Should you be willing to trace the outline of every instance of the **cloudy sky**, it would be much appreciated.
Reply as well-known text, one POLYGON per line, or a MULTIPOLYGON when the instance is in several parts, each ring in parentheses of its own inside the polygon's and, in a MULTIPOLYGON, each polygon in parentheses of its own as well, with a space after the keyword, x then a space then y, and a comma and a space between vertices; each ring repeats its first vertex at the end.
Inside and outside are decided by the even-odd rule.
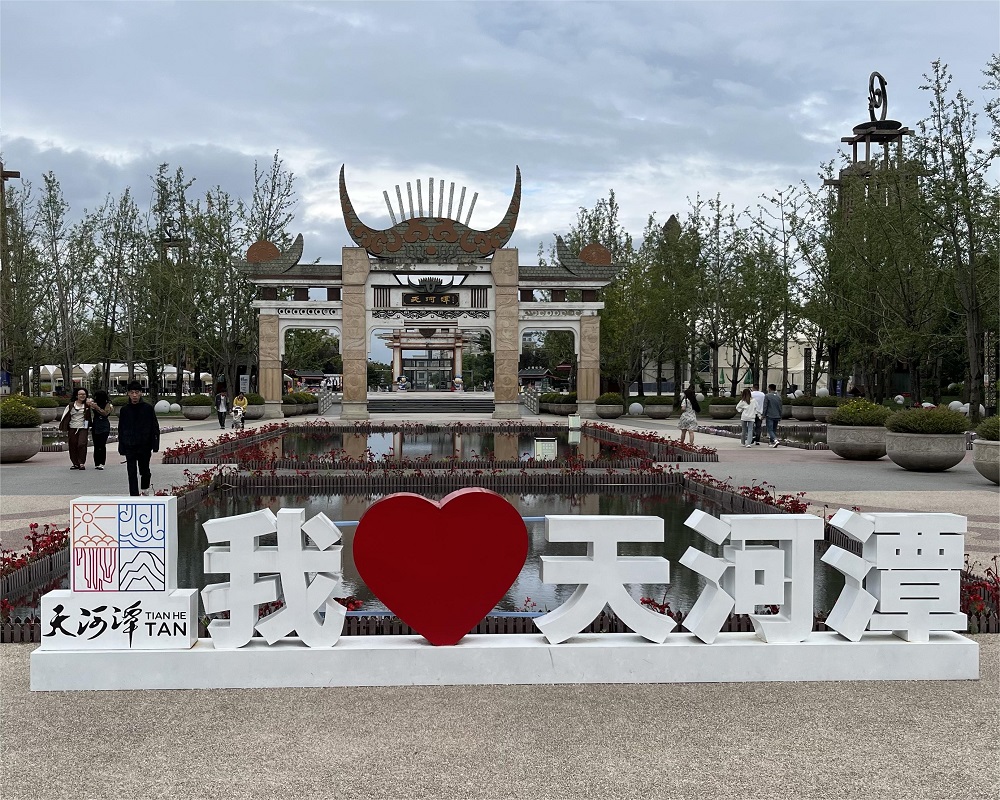
POLYGON ((183 167, 202 192, 217 184, 248 198, 255 159, 266 165, 277 150, 295 176, 298 201, 293 232, 305 235, 305 260, 341 263, 341 247, 349 243, 340 212, 336 173, 346 163, 349 190, 363 221, 378 227, 390 224, 381 192, 430 175, 480 193, 471 224, 484 229, 499 221, 512 190, 515 164, 522 169, 524 198, 515 239, 522 263, 532 262, 539 243, 570 227, 577 210, 616 190, 626 226, 637 238, 650 211, 661 220, 686 208, 687 197, 716 195, 740 208, 755 205, 760 194, 815 177, 820 163, 835 157, 841 137, 867 118, 867 77, 877 69, 888 79, 889 116, 912 127, 927 111, 928 96, 918 89, 934 58, 948 63, 958 85, 983 108, 982 68, 1000 45, 1000 3, 989 2, 648 2, 638 3, 530 2, 36 2, 5 0, 0 5, 0 131, 4 164, 38 187, 44 171, 55 171, 74 215, 131 185, 140 202, 149 203, 151 176, 160 162, 183 167))

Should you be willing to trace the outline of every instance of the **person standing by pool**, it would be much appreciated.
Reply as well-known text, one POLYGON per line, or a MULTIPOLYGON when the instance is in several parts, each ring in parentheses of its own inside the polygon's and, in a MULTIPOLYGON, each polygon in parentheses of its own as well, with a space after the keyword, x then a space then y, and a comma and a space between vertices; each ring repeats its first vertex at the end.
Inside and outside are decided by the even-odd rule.
POLYGON ((764 414, 765 393, 761 391, 758 385, 754 384, 751 390, 751 395, 756 406, 756 417, 754 427, 754 435, 753 444, 759 447, 761 439, 761 431, 764 414))
POLYGON ((229 403, 230 403, 227 392, 225 388, 221 388, 215 397, 215 407, 217 411, 220 428, 225 429, 226 425, 226 418, 230 408, 229 403))
POLYGON ((775 383, 768 386, 768 393, 765 397, 764 414, 767 432, 769 439, 769 445, 773 448, 778 447, 780 442, 777 436, 777 428, 783 413, 783 406, 781 397, 778 393, 775 383))
POLYGON ((92 420, 92 414, 91 409, 94 404, 88 397, 88 391, 81 387, 74 392, 74 398, 66 407, 60 420, 59 429, 67 434, 68 440, 68 448, 73 470, 84 470, 87 456, 88 442, 92 420))
POLYGON ((138 381, 133 381, 128 386, 128 403, 119 411, 118 438, 118 452, 126 458, 130 496, 149 495, 151 484, 150 460, 152 452, 157 452, 159 448, 160 431, 155 411, 151 405, 142 401, 142 388, 138 381), (141 493, 139 479, 141 476, 141 493))
POLYGON ((95 392, 93 404, 91 408, 93 420, 92 435, 94 450, 94 465, 96 470, 103 470, 106 463, 106 444, 111 431, 110 416, 113 410, 107 391, 102 389, 95 392))
POLYGON ((757 406, 754 400, 750 389, 743 389, 741 398, 736 407, 737 412, 741 414, 740 418, 742 423, 741 438, 741 444, 745 447, 752 447, 754 439, 754 427, 757 414, 757 406))
POLYGON ((678 428, 681 432, 680 443, 684 445, 686 433, 690 438, 690 444, 694 446, 694 433, 698 426, 696 414, 701 410, 693 388, 689 386, 684 392, 680 407, 682 412, 678 422, 678 428))

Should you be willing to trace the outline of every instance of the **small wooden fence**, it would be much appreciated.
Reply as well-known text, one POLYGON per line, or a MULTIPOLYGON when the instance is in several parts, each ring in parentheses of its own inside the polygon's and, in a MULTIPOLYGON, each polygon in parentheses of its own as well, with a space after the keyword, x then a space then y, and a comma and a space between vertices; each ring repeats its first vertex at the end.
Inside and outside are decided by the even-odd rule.
MULTIPOLYGON (((413 629, 397 617, 389 613, 347 612, 343 633, 344 636, 387 635, 415 635, 413 629)), ((489 615, 472 629, 471 634, 539 634, 533 620, 542 614, 519 614, 489 615)), ((36 618, 10 620, 0 624, 0 643, 40 643, 42 635, 42 622, 36 618)), ((631 633, 630 629, 614 614, 602 612, 581 633, 631 633)), ((1000 633, 1000 616, 977 614, 969 616, 968 633, 1000 633)), ((749 616, 744 614, 730 614, 722 627, 722 632, 753 633, 753 626, 749 616)), ((828 631, 825 614, 814 616, 813 631, 828 631)), ((670 612, 671 616, 679 623, 673 633, 684 633, 683 622, 687 615, 683 612, 670 612)), ((206 638, 208 634, 205 619, 199 622, 199 637, 206 638)))

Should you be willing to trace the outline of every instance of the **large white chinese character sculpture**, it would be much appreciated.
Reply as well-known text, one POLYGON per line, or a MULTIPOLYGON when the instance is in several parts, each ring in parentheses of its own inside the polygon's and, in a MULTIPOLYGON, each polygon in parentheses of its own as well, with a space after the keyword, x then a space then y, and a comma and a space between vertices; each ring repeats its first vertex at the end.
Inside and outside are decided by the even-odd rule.
POLYGON ((202 593, 206 613, 230 612, 229 620, 213 620, 209 626, 209 633, 216 649, 236 649, 250 642, 256 628, 270 645, 294 631, 309 647, 330 647, 340 639, 346 612, 344 606, 332 599, 339 582, 342 565, 342 546, 333 546, 342 539, 340 531, 322 512, 306 522, 304 509, 280 509, 277 515, 266 509, 256 512, 204 522, 203 527, 210 543, 229 541, 229 547, 209 547, 205 554, 205 570, 209 573, 228 573, 231 581, 206 586, 202 593), (258 606, 279 600, 279 579, 284 601, 282 608, 258 621, 258 606), (277 546, 260 546, 258 537, 277 532, 277 546), (303 541, 303 531, 315 545, 306 546, 303 541), (316 573, 311 581, 307 581, 307 573, 316 573))
POLYGON ((944 513, 879 513, 863 514, 841 509, 829 523, 863 546, 860 558, 838 547, 831 546, 821 559, 845 575, 845 587, 826 622, 827 626, 853 641, 858 641, 865 630, 889 631, 908 642, 927 642, 932 631, 964 631, 967 625, 967 616, 960 612, 960 573, 964 557, 964 534, 967 529, 967 519, 959 515, 944 513))
POLYGON ((684 627, 707 644, 714 641, 731 611, 749 615, 757 636, 767 642, 797 642, 805 639, 813 628, 814 543, 823 538, 823 523, 817 516, 805 514, 745 515, 721 515, 718 519, 701 511, 695 511, 684 523, 716 544, 730 543, 723 547, 723 558, 714 558, 690 546, 679 562, 706 578, 708 584, 683 622, 684 627), (780 607, 777 614, 755 614, 756 606, 773 605, 780 607), (776 542, 777 546, 763 543, 776 542))
POLYGON ((579 585, 571 597, 557 609, 534 621, 551 644, 557 644, 580 632, 608 605, 621 620, 636 633, 653 642, 662 643, 677 624, 671 617, 646 610, 630 596, 624 587, 626 583, 669 583, 670 573, 668 560, 657 556, 622 557, 618 555, 618 542, 662 542, 664 538, 664 521, 658 517, 582 516, 545 516, 545 541, 587 543, 587 556, 542 556, 541 580, 545 583, 579 585))
POLYGON ((177 529, 177 505, 175 497, 80 497, 70 504, 70 589, 51 591, 42 597, 42 649, 65 650, 159 649, 190 648, 197 639, 197 590, 177 588, 176 569, 177 529))

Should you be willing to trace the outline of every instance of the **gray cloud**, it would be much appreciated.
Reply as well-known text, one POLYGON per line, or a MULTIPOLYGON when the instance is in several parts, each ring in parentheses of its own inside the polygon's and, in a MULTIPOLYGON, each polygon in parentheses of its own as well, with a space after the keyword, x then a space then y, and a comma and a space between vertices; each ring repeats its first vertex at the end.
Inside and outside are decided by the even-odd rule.
POLYGON ((306 258, 336 263, 348 238, 340 218, 336 179, 340 164, 347 163, 352 199, 370 224, 388 224, 381 190, 433 175, 480 192, 473 224, 492 225, 507 206, 515 164, 522 166, 525 194, 515 243, 524 262, 533 258, 539 241, 570 225, 577 209, 616 189, 626 226, 638 237, 648 213, 681 211, 687 196, 720 194, 737 208, 755 204, 758 195, 804 179, 812 181, 820 163, 836 156, 840 137, 866 117, 867 75, 876 68, 888 77, 891 116, 912 125, 926 113, 927 98, 917 88, 932 58, 948 61, 960 87, 980 102, 981 71, 996 46, 1000 10, 995 2, 667 3, 4 3, 0 45, 4 161, 37 184, 44 171, 54 170, 75 213, 131 185, 140 203, 149 195, 149 177, 161 161, 183 167, 201 192, 218 183, 235 195, 248 196, 255 158, 266 164, 277 149, 298 178, 297 228, 306 235, 306 258))

